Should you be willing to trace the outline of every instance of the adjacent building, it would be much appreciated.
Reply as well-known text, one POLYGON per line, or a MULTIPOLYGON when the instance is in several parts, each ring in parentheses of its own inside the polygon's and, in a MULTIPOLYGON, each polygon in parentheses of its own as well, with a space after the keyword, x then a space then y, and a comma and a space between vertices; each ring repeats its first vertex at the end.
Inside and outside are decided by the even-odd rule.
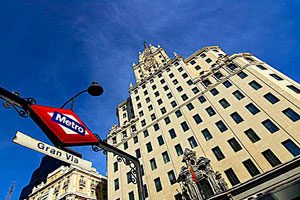
MULTIPOLYGON (((174 58, 170 58, 162 47, 148 46, 145 42, 143 53, 139 52, 138 63, 133 65, 136 81, 135 85, 130 84, 129 92, 130 97, 117 106, 118 125, 114 125, 107 136, 107 142, 139 158, 142 166, 144 192, 147 199, 226 199, 230 198, 244 199, 263 194, 268 190, 284 184, 291 184, 292 181, 299 180, 300 130, 300 85, 274 68, 250 53, 240 53, 228 55, 218 46, 205 47, 197 51, 187 58, 181 56, 174 53, 174 58)), ((137 186, 133 183, 129 167, 119 162, 114 154, 108 154, 108 199, 115 200, 137 199, 137 186)))

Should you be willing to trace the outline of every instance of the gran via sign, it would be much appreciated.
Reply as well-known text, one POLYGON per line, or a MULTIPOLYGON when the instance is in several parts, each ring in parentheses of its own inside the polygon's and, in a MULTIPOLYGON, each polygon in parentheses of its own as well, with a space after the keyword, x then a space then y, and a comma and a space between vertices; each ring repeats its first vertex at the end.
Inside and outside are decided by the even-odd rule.
POLYGON ((18 131, 15 136, 13 140, 14 143, 24 146, 52 157, 63 161, 70 164, 75 165, 82 168, 90 171, 91 169, 92 163, 89 161, 80 158, 74 155, 62 150, 45 143, 37 140, 26 135, 18 131))

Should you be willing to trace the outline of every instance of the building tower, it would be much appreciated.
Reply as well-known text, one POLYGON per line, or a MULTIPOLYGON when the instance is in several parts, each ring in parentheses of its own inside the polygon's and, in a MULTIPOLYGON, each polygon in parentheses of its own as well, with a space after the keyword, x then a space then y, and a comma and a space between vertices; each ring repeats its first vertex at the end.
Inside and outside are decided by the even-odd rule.
MULTIPOLYGON (((204 47, 185 59, 175 53, 172 60, 160 46, 156 47, 144 43, 144 51, 139 53, 138 64, 133 63, 133 68, 136 79, 136 85, 131 84, 129 89, 130 97, 117 106, 118 125, 114 125, 107 136, 107 142, 139 158, 142 165, 145 196, 149 199, 200 199, 226 197, 231 196, 238 199, 244 199, 265 191, 272 185, 282 183, 299 177, 300 132, 300 85, 250 53, 239 53, 228 56, 219 46, 204 47)), ((115 200, 137 199, 137 187, 133 183, 128 167, 118 162, 115 156, 108 154, 108 199, 115 200)))

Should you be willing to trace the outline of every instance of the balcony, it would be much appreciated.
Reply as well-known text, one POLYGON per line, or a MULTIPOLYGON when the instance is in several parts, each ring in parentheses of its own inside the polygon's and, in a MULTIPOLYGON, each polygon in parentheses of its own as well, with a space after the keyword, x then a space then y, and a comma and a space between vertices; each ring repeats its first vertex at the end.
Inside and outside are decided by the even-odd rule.
POLYGON ((79 185, 84 187, 86 185, 86 181, 82 180, 79 180, 79 185))

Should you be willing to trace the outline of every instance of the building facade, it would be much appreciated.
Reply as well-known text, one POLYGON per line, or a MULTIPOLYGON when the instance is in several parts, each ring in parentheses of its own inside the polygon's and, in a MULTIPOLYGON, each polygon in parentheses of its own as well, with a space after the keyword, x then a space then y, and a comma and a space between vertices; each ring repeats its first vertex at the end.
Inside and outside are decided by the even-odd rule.
POLYGON ((28 199, 31 200, 107 200, 107 178, 99 174, 93 167, 91 172, 72 165, 69 166, 62 166, 58 168, 52 172, 48 174, 46 181, 40 184, 33 188, 31 193, 28 199))
MULTIPOLYGON (((185 59, 175 53, 172 60, 161 47, 148 46, 145 42, 143 52, 139 54, 138 64, 133 64, 133 68, 136 79, 136 85, 130 84, 129 92, 130 97, 117 106, 118 125, 114 125, 107 136, 107 142, 139 158, 142 166, 145 195, 147 199, 207 199, 243 186, 274 172, 287 163, 292 162, 297 162, 300 154, 300 85, 250 53, 241 53, 228 55, 218 46, 204 47, 185 59), (195 191, 191 191, 191 184, 194 179, 195 191), (192 159, 187 159, 190 155, 194 155, 192 159)), ((137 187, 133 182, 129 167, 117 161, 116 156, 108 153, 108 191, 109 199, 114 200, 137 199, 137 187)), ((237 198, 243 198, 250 195, 250 192, 237 198)), ((268 180, 273 180, 270 175, 268 180)), ((283 174, 282 179, 287 178, 283 174)), ((252 191, 252 195, 258 191, 252 191)))

